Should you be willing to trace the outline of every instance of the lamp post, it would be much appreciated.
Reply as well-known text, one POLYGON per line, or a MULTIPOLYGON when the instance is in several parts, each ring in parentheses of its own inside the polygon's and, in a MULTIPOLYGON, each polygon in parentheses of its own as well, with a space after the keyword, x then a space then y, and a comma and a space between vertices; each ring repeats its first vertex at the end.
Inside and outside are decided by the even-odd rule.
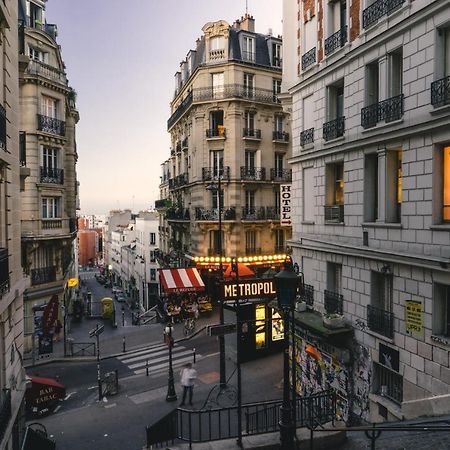
POLYGON ((299 278, 294 271, 290 262, 286 261, 284 269, 274 276, 274 281, 276 286, 278 305, 283 311, 284 321, 284 349, 283 372, 283 401, 281 409, 281 418, 279 423, 281 448, 287 450, 291 450, 295 449, 294 437, 296 425, 292 414, 293 410, 290 397, 289 374, 289 330, 290 314, 293 313, 293 309, 298 287, 299 278))
MULTIPOLYGON (((223 171, 220 167, 217 169, 218 179, 217 185, 213 184, 209 185, 206 189, 217 192, 218 208, 218 222, 219 234, 218 239, 219 261, 219 284, 223 279, 223 264, 222 260, 223 256, 222 227, 222 207, 223 209, 221 191, 221 179, 223 171)), ((219 341, 219 363, 220 383, 221 387, 226 385, 226 376, 225 353, 225 339, 223 334, 218 337, 219 341)), ((219 304, 220 308, 219 315, 219 322, 222 326, 224 323, 224 316, 223 299, 220 293, 219 304)), ((216 294, 221 291, 220 287, 216 284, 216 294)))
POLYGON ((168 386, 166 398, 166 401, 171 402, 177 400, 177 396, 175 391, 174 382, 174 378, 172 360, 172 349, 173 345, 172 330, 172 325, 170 321, 165 328, 165 339, 168 345, 169 351, 169 367, 168 386))

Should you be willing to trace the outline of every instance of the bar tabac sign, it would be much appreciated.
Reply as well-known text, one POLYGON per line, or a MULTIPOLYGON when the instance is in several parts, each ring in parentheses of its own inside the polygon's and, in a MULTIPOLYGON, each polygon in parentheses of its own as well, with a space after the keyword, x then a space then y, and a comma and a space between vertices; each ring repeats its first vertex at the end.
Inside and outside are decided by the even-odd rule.
POLYGON ((243 300, 257 298, 272 298, 276 297, 276 288, 273 279, 256 279, 258 280, 253 280, 237 282, 236 281, 224 282, 222 285, 222 296, 224 302, 233 301, 237 299, 241 299, 243 300))

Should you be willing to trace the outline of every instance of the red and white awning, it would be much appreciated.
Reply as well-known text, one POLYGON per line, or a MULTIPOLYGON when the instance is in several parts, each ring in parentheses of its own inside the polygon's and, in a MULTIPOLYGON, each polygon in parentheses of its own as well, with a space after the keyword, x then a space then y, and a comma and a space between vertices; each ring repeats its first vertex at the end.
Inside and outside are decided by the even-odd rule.
POLYGON ((196 268, 179 268, 175 269, 160 269, 160 281, 163 287, 163 289, 166 293, 175 292, 184 292, 203 291, 205 287, 203 282, 196 268))

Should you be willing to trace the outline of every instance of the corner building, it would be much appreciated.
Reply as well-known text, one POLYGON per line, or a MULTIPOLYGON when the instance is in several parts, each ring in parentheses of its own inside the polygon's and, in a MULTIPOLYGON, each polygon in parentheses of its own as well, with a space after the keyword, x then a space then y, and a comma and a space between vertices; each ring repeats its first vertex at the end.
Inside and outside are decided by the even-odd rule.
POLYGON ((450 212, 450 5, 447 1, 397 0, 345 0, 334 2, 319 0, 284 0, 283 101, 292 111, 293 152, 292 159, 294 204, 292 249, 294 259, 301 262, 306 281, 314 292, 315 312, 343 313, 348 326, 333 332, 323 326, 307 324, 303 313, 295 314, 298 356, 297 388, 304 393, 331 387, 337 389, 343 418, 359 420, 389 420, 450 413, 450 212), (320 366, 320 375, 309 377, 316 366, 320 366))

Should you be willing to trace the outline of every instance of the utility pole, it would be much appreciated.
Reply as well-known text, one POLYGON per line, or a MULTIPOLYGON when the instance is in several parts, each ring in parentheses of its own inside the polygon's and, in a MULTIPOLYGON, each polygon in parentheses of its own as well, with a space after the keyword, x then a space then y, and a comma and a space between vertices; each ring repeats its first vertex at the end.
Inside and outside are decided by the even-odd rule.
POLYGON ((91 338, 95 336, 96 340, 97 348, 97 370, 98 392, 98 400, 101 401, 102 397, 101 379, 100 362, 100 347, 99 338, 100 334, 104 331, 104 325, 95 324, 97 326, 88 333, 91 338))

